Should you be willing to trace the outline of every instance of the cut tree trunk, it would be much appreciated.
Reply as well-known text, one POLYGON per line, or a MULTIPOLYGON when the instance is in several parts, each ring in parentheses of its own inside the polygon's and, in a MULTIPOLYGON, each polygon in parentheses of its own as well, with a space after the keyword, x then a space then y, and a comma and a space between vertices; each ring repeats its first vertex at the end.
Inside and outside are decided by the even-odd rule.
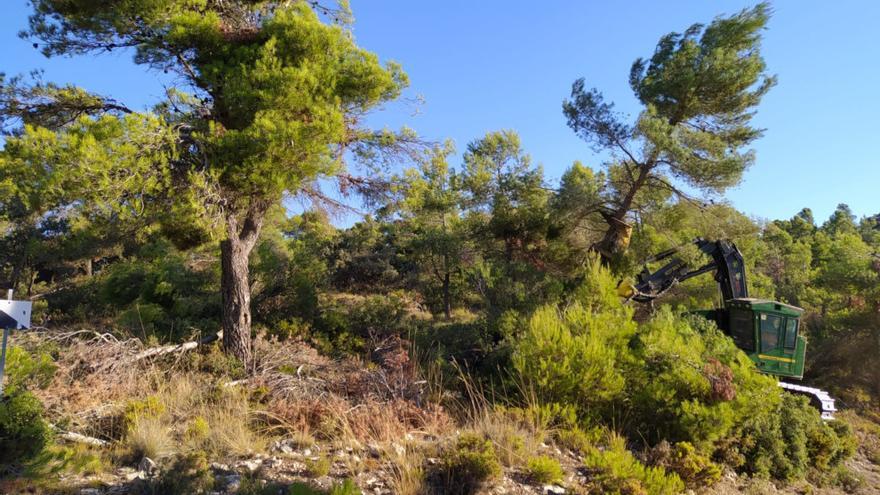
POLYGON ((251 289, 249 283, 249 255, 258 240, 268 203, 264 202, 255 202, 248 210, 242 223, 232 212, 227 217, 227 239, 221 242, 221 285, 223 344, 226 352, 236 357, 249 369, 252 362, 251 339, 251 289))
POLYGON ((596 246, 597 250, 606 262, 610 262, 620 254, 624 253, 628 248, 632 231, 632 225, 615 216, 610 215, 605 217, 608 227, 601 241, 596 246))
POLYGON ((644 164, 638 164, 638 174, 630 185, 629 189, 613 212, 603 212, 602 215, 608 227, 602 239, 594 245, 605 263, 613 263, 616 258, 628 249, 632 232, 632 225, 626 221, 627 216, 632 208, 637 194, 647 181, 651 171, 656 164, 656 153, 652 155, 644 164))

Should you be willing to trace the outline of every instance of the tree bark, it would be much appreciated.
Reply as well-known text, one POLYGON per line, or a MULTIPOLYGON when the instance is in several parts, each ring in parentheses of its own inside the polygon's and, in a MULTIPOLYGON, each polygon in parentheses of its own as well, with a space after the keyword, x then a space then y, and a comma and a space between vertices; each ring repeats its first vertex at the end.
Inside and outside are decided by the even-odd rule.
POLYGON ((236 357, 249 369, 252 361, 251 338, 251 291, 249 283, 249 256, 259 236, 266 209, 266 204, 258 204, 251 207, 246 214, 244 220, 240 225, 237 217, 233 214, 227 215, 227 230, 228 238, 220 243, 221 251, 221 284, 223 343, 225 351, 236 357))
POLYGON ((444 312, 447 320, 451 319, 452 308, 451 299, 451 290, 450 286, 451 284, 451 280, 450 273, 447 271, 444 276, 443 283, 444 312))
POLYGON ((603 238, 594 246, 606 263, 612 262, 614 258, 626 251, 629 245, 632 229, 632 225, 625 221, 632 207, 636 194, 645 184, 651 171, 656 163, 656 157, 652 156, 647 163, 638 165, 638 174, 618 206, 613 212, 602 214, 608 226, 603 238))

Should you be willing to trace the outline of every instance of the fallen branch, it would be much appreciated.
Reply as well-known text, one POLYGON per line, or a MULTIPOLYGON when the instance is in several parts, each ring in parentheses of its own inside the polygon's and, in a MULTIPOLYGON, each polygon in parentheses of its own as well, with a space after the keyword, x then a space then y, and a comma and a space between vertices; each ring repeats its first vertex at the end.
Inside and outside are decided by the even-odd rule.
POLYGON ((179 353, 194 349, 201 345, 207 344, 213 342, 222 338, 222 331, 215 333, 196 341, 192 341, 180 344, 175 344, 151 348, 145 350, 123 360, 112 360, 97 368, 102 370, 123 365, 130 365, 148 358, 152 358, 173 353, 179 353))
MULTIPOLYGON (((58 437, 69 442, 83 444, 98 447, 104 447, 108 445, 108 441, 93 437, 91 437, 77 433, 58 430, 59 432, 58 437)), ((53 424, 53 428, 58 429, 53 424)))

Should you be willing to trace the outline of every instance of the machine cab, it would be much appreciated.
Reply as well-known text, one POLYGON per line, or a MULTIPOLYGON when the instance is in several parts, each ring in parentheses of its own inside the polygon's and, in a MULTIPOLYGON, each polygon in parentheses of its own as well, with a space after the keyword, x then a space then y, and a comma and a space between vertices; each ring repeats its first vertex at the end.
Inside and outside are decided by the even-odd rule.
POLYGON ((739 298, 726 301, 726 323, 724 331, 730 335, 738 347, 747 353, 760 370, 769 374, 802 379, 804 368, 806 340, 801 334, 800 318, 803 313, 801 308, 774 301, 748 298, 739 298))

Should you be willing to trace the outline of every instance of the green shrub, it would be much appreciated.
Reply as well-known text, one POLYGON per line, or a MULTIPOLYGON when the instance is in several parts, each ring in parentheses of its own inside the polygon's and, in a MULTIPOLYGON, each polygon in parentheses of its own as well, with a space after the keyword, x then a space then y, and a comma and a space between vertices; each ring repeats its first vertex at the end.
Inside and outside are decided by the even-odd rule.
POLYGON ((551 457, 542 455, 529 459, 526 470, 529 476, 534 482, 540 484, 555 483, 563 480, 564 472, 558 460, 551 457))
POLYGON ((19 346, 12 346, 7 350, 5 374, 5 386, 4 390, 8 393, 13 393, 18 390, 23 390, 29 388, 44 388, 48 386, 54 377, 57 367, 50 353, 43 349, 38 349, 32 353, 19 346))
MULTIPOLYGON (((295 482, 287 489, 286 494, 289 495, 325 495, 324 492, 305 483, 299 482, 295 482)), ((269 495, 261 490, 252 490, 251 492, 243 495, 250 495, 251 493, 254 495, 269 495)), ((272 495, 279 493, 279 491, 274 491, 272 495)), ((280 493, 284 493, 282 490, 280 493)))
MULTIPOLYGON (((270 491, 269 490, 253 491, 253 495, 273 495, 284 492, 288 495, 360 495, 363 493, 356 484, 350 479, 346 479, 340 483, 336 484, 327 491, 321 490, 313 487, 305 483, 297 482, 289 486, 286 492, 275 488, 270 491)), ((238 492, 242 495, 247 495, 240 491, 238 492)))
POLYGON ((365 297, 354 296, 347 298, 324 300, 320 306, 320 314, 312 326, 311 337, 314 343, 325 353, 340 354, 361 354, 370 348, 371 344, 392 336, 408 337, 416 328, 407 310, 407 300, 403 293, 375 294, 365 297))
POLYGON ((80 318, 98 313, 115 318, 118 323, 131 334, 143 339, 154 339, 158 341, 177 341, 190 337, 195 329, 216 328, 216 316, 219 312, 219 297, 216 290, 219 274, 213 269, 193 269, 189 255, 176 249, 166 240, 156 236, 141 247, 133 256, 111 264, 97 274, 88 284, 95 286, 92 292, 66 306, 59 305, 62 301, 50 301, 50 306, 60 311, 70 310, 81 313, 80 318), (76 304, 94 308, 76 308, 76 304))
POLYGON ((446 493, 465 495, 474 493, 487 481, 500 476, 502 469, 492 442, 478 435, 468 433, 460 436, 454 446, 448 449, 443 453, 440 463, 442 483, 446 493))
POLYGON ((522 337, 516 341, 512 358, 513 366, 526 390, 533 390, 539 403, 573 405, 582 423, 617 424, 633 438, 645 439, 651 445, 663 439, 690 442, 699 448, 708 448, 714 442, 727 436, 734 426, 742 423, 752 413, 754 401, 772 400, 781 393, 771 379, 758 374, 750 360, 712 323, 700 317, 679 316, 667 307, 662 307, 646 322, 638 324, 633 320, 632 308, 624 305, 614 291, 615 283, 609 271, 596 262, 588 267, 586 277, 575 301, 563 310, 548 305, 534 312, 522 337))
POLYGON ((281 342, 288 340, 302 338, 308 338, 310 334, 310 324, 297 317, 279 321, 273 324, 268 327, 267 334, 281 342))
POLYGON ((559 446, 581 454, 587 453, 590 449, 601 437, 601 433, 599 429, 585 430, 577 426, 569 428, 558 430, 554 432, 554 438, 559 446))
POLYGON ((747 356, 735 346, 732 340, 717 329, 713 323, 698 316, 677 316, 669 307, 663 307, 648 321, 640 326, 638 336, 633 344, 636 366, 628 371, 632 423, 628 429, 634 434, 643 434, 651 445, 665 439, 671 442, 687 441, 700 449, 708 449, 715 442, 728 436, 734 427, 746 421, 759 410, 778 401, 781 394, 773 379, 759 374, 747 356))
POLYGON ((346 479, 340 483, 333 486, 328 493, 328 495, 361 495, 362 493, 358 486, 350 479, 346 479))
POLYGON ((604 451, 593 447, 584 460, 585 466, 590 472, 590 483, 598 493, 629 495, 643 494, 648 495, 672 495, 680 493, 685 489, 684 484, 676 474, 666 472, 662 467, 647 467, 642 464, 626 449, 625 440, 621 437, 612 434, 608 447, 604 451))
POLYGON ((169 466, 161 471, 161 477, 155 482, 154 493, 167 494, 202 494, 210 492, 214 488, 215 480, 208 461, 204 453, 195 453, 177 456, 169 466))
POLYGON ((811 466, 824 471, 839 465, 854 454, 858 446, 857 440, 849 425, 839 420, 827 422, 812 422, 812 426, 807 432, 807 449, 810 460, 811 466))
POLYGON ((306 470, 307 470, 310 476, 319 477, 327 476, 329 474, 332 467, 332 462, 327 456, 320 456, 316 459, 305 459, 306 470))
POLYGON ((71 446, 53 444, 47 446, 42 452, 28 462, 23 471, 24 477, 31 479, 46 480, 60 474, 92 475, 102 473, 109 470, 112 466, 109 461, 102 457, 102 452, 95 448, 79 444, 71 446))
POLYGON ((836 467, 853 454, 855 441, 849 428, 841 423, 834 422, 827 424, 821 420, 818 411, 811 406, 806 397, 783 393, 782 400, 764 410, 759 410, 733 434, 734 443, 725 446, 725 451, 734 450, 743 458, 741 470, 749 474, 787 480, 802 478, 810 467, 826 470, 836 467))
POLYGON ((245 368, 241 361, 229 354, 223 352, 219 343, 204 346, 199 352, 189 353, 190 365, 193 369, 232 380, 241 379, 247 375, 245 368))
POLYGON ((37 398, 28 392, 19 390, 0 398, 0 474, 14 466, 23 465, 34 459, 44 450, 51 440, 51 431, 49 426, 42 417, 43 407, 37 398))
POLYGON ((620 306, 607 310, 592 311, 588 306, 576 303, 562 311, 549 307, 540 308, 532 317, 523 336, 517 341, 512 358, 513 365, 527 389, 534 390, 539 402, 546 404, 566 404, 575 406, 579 417, 597 419, 612 414, 613 404, 623 400, 626 387, 624 370, 631 355, 627 347, 636 330, 636 324, 632 320, 631 309, 620 306))
POLYGON ((697 452, 693 445, 687 442, 680 442, 672 446, 664 441, 653 448, 650 452, 650 460, 653 465, 662 467, 668 471, 676 473, 688 488, 698 488, 712 485, 720 479, 722 473, 720 467, 711 461, 708 457, 697 452))
POLYGON ((155 395, 151 395, 141 399, 135 399, 128 402, 125 406, 123 416, 126 425, 129 426, 142 419, 155 419, 160 417, 166 412, 166 408, 159 397, 155 395))

